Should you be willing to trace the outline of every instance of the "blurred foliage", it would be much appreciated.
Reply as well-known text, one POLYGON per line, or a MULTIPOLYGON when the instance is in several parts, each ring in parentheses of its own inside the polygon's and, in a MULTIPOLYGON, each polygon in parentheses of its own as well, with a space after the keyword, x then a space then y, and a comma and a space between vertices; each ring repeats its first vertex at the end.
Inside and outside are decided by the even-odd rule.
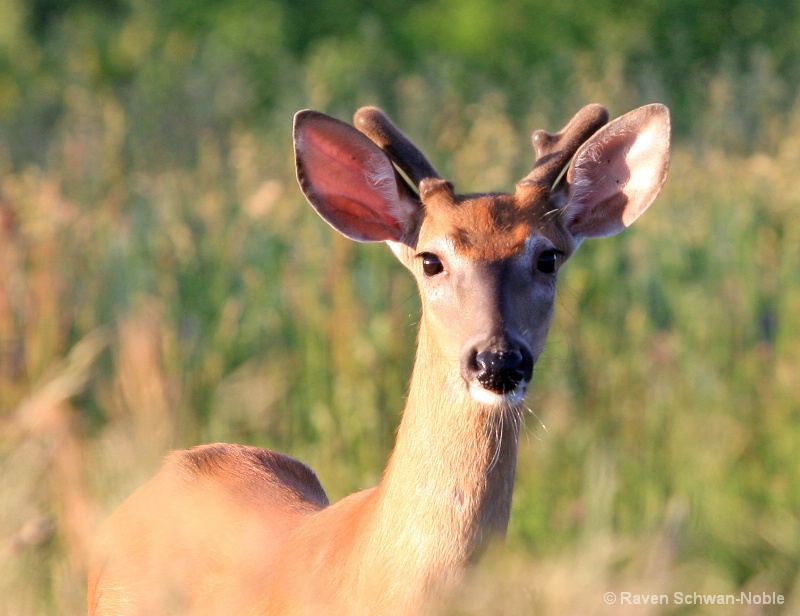
POLYGON ((672 106, 679 135, 693 133, 703 125, 710 80, 721 71, 740 77, 744 91, 729 92, 727 106, 747 112, 747 122, 732 131, 738 147, 749 147, 760 134, 760 119, 784 110, 793 101, 800 78, 798 3, 785 0, 698 1, 692 0, 624 2, 620 0, 548 2, 533 0, 336 1, 238 0, 222 3, 205 0, 61 0, 1 0, 0 5, 0 136, 17 161, 46 159, 48 139, 70 108, 69 93, 76 87, 102 91, 122 104, 128 119, 138 127, 126 144, 126 155, 160 164, 146 147, 160 139, 159 158, 186 160, 185 144, 200 130, 226 131, 236 122, 269 122, 276 105, 309 102, 332 109, 349 109, 361 98, 375 99, 392 111, 403 107, 402 94, 391 85, 406 74, 421 75, 427 83, 447 82, 460 103, 474 102, 486 88, 506 91, 510 111, 514 117, 528 113, 531 94, 547 92, 554 108, 575 90, 572 76, 577 71, 620 71, 632 98, 658 99, 672 106), (303 84, 304 67, 325 65, 326 84, 303 84), (303 86, 316 90, 317 96, 302 97, 303 86))
POLYGON ((335 236, 304 202, 295 182, 290 137, 292 113, 309 106, 346 118, 361 104, 383 105, 461 191, 510 188, 531 164, 530 132, 537 127, 556 128, 586 101, 604 102, 616 115, 645 102, 662 101, 671 106, 677 134, 670 179, 652 211, 625 235, 585 244, 564 271, 553 332, 536 374, 522 446, 508 546, 482 582, 465 591, 463 613, 619 613, 601 603, 603 592, 781 592, 787 605, 702 611, 671 607, 635 613, 800 613, 800 403, 796 383, 800 368, 800 226, 797 209, 800 127, 797 3, 782 1, 565 2, 468 0, 341 2, 130 0, 0 0, 0 614, 69 614, 82 612, 86 549, 99 520, 154 471, 166 449, 219 439, 259 444, 290 452, 316 468, 333 499, 376 482, 390 449, 413 356, 418 301, 412 280, 381 246, 358 246, 335 236))

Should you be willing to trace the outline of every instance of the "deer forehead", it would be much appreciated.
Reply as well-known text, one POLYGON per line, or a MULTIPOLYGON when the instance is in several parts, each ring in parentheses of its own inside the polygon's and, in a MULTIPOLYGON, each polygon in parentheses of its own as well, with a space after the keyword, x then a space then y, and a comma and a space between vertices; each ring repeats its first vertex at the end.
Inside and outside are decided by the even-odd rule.
POLYGON ((530 240, 540 237, 546 238, 553 247, 566 253, 571 251, 568 233, 564 229, 558 212, 543 192, 532 194, 528 191, 519 190, 514 194, 502 193, 458 196, 439 192, 423 196, 424 217, 417 246, 418 250, 425 250, 426 246, 438 241, 445 241, 458 254, 469 259, 493 262, 506 260, 528 252, 533 244, 530 240))

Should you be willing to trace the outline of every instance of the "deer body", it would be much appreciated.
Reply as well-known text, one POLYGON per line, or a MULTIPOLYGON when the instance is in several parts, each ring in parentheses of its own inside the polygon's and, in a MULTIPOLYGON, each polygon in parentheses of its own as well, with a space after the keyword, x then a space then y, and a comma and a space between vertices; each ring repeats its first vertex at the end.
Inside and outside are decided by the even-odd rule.
POLYGON ((585 237, 608 235, 624 229, 651 204, 666 177, 670 122, 664 106, 645 106, 608 124, 605 109, 595 105, 584 108, 560 134, 533 133, 538 162, 512 194, 457 195, 406 137, 377 109, 365 108, 356 113, 355 128, 316 112, 300 112, 295 118, 295 144, 299 183, 310 203, 336 230, 357 241, 386 241, 417 280, 423 303, 416 360, 396 444, 380 484, 331 505, 313 472, 295 459, 256 448, 218 444, 172 453, 159 473, 119 507, 104 526, 90 565, 89 614, 416 614, 434 606, 436 598, 453 584, 493 537, 502 537, 509 521, 523 400, 552 318, 557 270, 585 237), (413 189, 397 171, 395 165, 412 181, 413 189), (573 157, 566 176, 555 182, 573 157))

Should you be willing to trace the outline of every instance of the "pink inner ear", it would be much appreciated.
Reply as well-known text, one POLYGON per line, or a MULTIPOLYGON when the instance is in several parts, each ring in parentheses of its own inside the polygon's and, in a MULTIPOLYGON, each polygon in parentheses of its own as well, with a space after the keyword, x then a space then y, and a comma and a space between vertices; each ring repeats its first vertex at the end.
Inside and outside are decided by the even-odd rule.
POLYGON ((321 114, 313 113, 296 121, 295 132, 295 145, 298 179, 305 195, 322 218, 347 237, 359 241, 400 240, 405 229, 398 215, 402 211, 394 169, 386 155, 363 135, 348 125, 321 114))
POLYGON ((628 143, 617 135, 592 147, 581 151, 570 169, 567 179, 572 188, 572 192, 567 212, 570 217, 570 229, 573 234, 586 237, 611 235, 624 228, 623 220, 628 199, 623 190, 630 180, 631 172, 626 162, 625 155, 628 143))
POLYGON ((658 194, 666 177, 669 158, 669 117, 667 109, 660 105, 648 105, 623 116, 602 129, 583 146, 576 155, 567 175, 570 197, 564 212, 565 221, 575 237, 594 237, 611 235, 620 232, 635 221, 649 206, 658 194))

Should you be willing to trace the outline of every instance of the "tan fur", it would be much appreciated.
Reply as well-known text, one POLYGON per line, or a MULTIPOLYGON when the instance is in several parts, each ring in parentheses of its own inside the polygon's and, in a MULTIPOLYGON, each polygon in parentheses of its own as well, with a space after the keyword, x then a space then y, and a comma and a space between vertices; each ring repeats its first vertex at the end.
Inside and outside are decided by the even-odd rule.
POLYGON ((492 409, 475 403, 456 380, 441 388, 430 388, 430 377, 445 370, 444 360, 426 352, 424 332, 409 396, 394 452, 381 484, 325 507, 325 495, 310 469, 291 459, 258 449, 216 444, 171 454, 160 473, 138 491, 108 520, 91 565, 90 615, 210 614, 419 614, 430 599, 446 591, 491 536, 502 536, 507 525, 515 470, 519 408, 492 409))
POLYGON ((572 206, 569 180, 551 195, 550 184, 559 174, 553 160, 566 162, 565 142, 576 149, 606 112, 590 105, 559 135, 536 133, 545 165, 518 184, 514 193, 458 196, 380 111, 370 108, 356 116, 375 144, 350 126, 316 112, 300 112, 294 121, 299 185, 320 215, 344 235, 362 241, 386 241, 417 280, 423 304, 417 355, 396 444, 380 484, 330 505, 313 471, 290 457, 250 447, 216 444, 171 454, 158 474, 123 503, 104 526, 89 566, 89 614, 94 616, 195 615, 361 615, 420 614, 432 611, 491 540, 504 535, 509 520, 524 392, 547 335, 555 299, 556 267, 537 265, 543 253, 559 253, 558 264, 572 254, 582 238, 616 232, 647 208, 662 185, 668 160, 669 126, 667 109, 653 105, 627 114, 587 141, 589 147, 612 155, 591 159, 578 171, 580 202, 572 206), (515 353, 528 364, 504 365, 505 377, 518 368, 508 387, 483 378, 478 365, 481 350, 497 364, 515 353), (419 197, 399 181, 386 153, 419 183, 419 197), (440 271, 425 274, 425 261, 434 254, 440 271), (636 190, 624 193, 629 178, 636 190))

